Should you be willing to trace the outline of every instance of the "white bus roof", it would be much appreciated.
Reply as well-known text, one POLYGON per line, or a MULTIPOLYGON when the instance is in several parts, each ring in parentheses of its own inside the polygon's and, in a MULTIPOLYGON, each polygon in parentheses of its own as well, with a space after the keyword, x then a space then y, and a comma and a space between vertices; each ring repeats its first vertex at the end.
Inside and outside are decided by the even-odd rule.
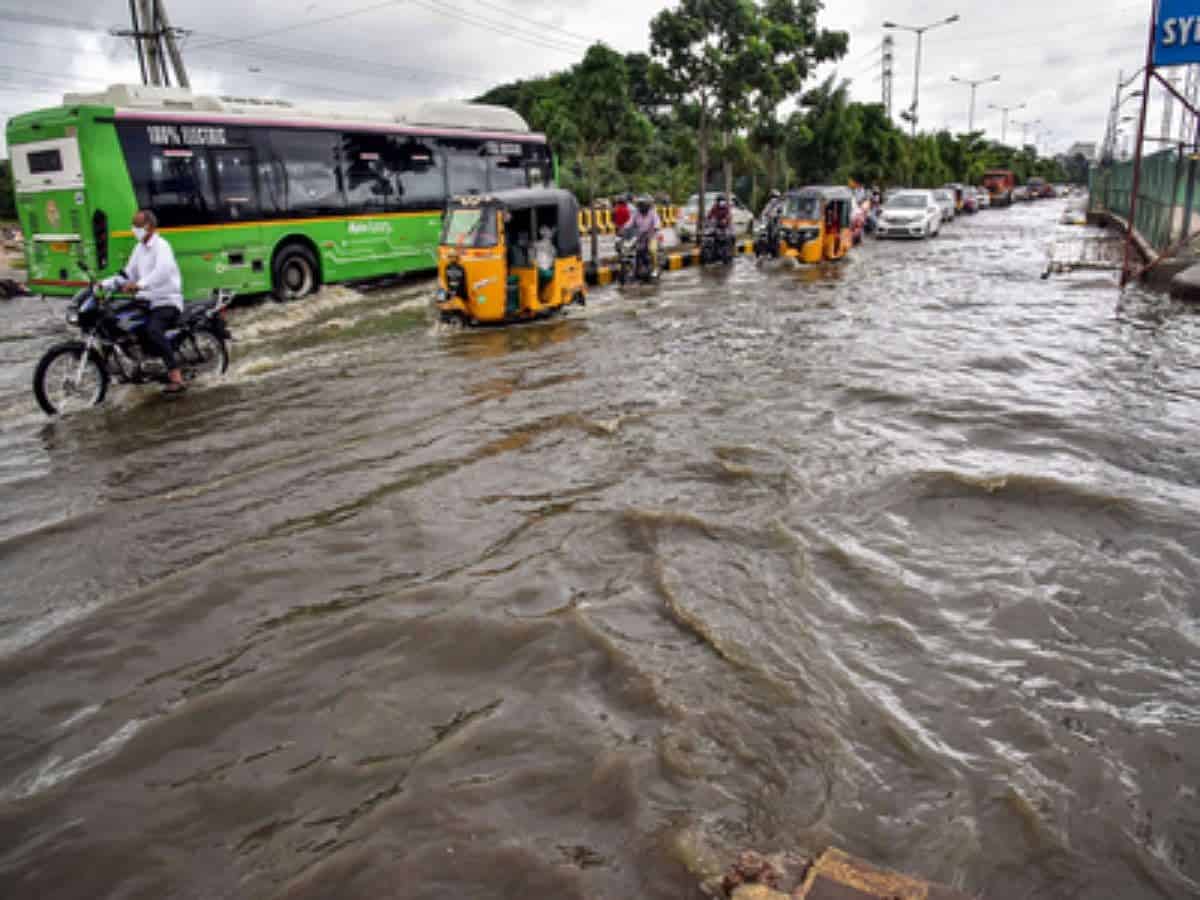
POLYGON ((273 117, 331 122, 344 121, 351 122, 529 133, 530 129, 521 116, 506 107, 449 100, 419 100, 390 103, 323 101, 294 102, 282 99, 201 95, 182 88, 135 85, 112 85, 102 92, 88 94, 72 93, 64 95, 63 106, 110 106, 122 110, 205 113, 214 113, 231 119, 273 117))

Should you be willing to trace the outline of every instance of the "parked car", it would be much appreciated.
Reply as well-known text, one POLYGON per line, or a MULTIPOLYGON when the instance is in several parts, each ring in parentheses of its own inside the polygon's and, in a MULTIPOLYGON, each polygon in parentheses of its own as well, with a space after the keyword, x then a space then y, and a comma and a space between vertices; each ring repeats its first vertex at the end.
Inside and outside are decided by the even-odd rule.
POLYGON ((991 199, 990 194, 986 188, 974 188, 979 210, 988 209, 991 207, 991 199))
POLYGON ((974 188, 966 187, 962 191, 962 212, 970 214, 976 213, 979 210, 977 193, 974 188))
MULTIPOLYGON (((694 240, 698 232, 697 223, 699 204, 699 194, 690 197, 683 210, 676 228, 679 239, 687 241, 694 240)), ((739 233, 753 233, 754 216, 735 195, 731 201, 734 230, 739 233)), ((705 196, 705 213, 710 212, 721 192, 709 192, 705 196)))
POLYGON ((942 206, 930 190, 905 190, 898 192, 888 199, 881 211, 876 229, 877 237, 904 237, 923 238, 935 236, 940 230, 942 222, 942 206))
POLYGON ((1033 199, 1030 191, 1028 187, 1023 185, 1018 185, 1012 188, 1011 194, 1012 202, 1016 202, 1023 201, 1028 202, 1033 199))
POLYGON ((934 198, 940 206, 942 214, 942 221, 947 222, 952 221, 955 217, 957 210, 956 200, 953 192, 946 189, 937 189, 932 192, 934 198))

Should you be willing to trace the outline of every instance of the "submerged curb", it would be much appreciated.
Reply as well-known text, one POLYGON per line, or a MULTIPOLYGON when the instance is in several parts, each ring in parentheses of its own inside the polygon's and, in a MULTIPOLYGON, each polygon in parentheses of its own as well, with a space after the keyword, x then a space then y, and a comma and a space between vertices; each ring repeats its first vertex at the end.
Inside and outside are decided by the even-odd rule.
MULTIPOLYGON (((698 247, 686 251, 667 254, 663 267, 664 271, 672 271, 684 268, 700 265, 700 251, 698 247)), ((602 264, 595 266, 589 264, 586 268, 587 284, 599 286, 605 286, 615 282, 617 275, 617 268, 608 264, 602 264)), ((754 242, 750 240, 744 240, 736 243, 735 252, 740 255, 749 255, 754 253, 754 242)))

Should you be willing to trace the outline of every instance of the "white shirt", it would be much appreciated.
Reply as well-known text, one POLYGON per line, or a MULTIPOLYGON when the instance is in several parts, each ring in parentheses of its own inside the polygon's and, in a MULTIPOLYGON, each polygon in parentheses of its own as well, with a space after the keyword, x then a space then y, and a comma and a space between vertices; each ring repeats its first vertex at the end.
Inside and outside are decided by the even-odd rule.
POLYGON ((147 241, 137 243, 127 265, 122 271, 126 280, 136 283, 138 296, 149 301, 152 308, 163 306, 172 306, 183 312, 182 278, 171 247, 161 236, 156 233, 147 241))

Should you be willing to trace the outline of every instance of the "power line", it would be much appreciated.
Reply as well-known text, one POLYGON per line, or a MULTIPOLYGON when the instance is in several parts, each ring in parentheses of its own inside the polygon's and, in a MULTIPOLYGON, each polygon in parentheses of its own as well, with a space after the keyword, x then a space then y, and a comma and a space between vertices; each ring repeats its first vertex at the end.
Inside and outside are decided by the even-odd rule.
POLYGON ((190 48, 194 50, 230 44, 240 44, 251 43, 258 38, 280 34, 310 27, 332 21, 341 20, 407 2, 407 0, 384 0, 384 2, 374 4, 316 19, 302 21, 294 24, 273 29, 243 38, 223 38, 219 40, 190 48))
MULTIPOLYGON (((600 42, 599 38, 580 34, 540 20, 534 20, 540 30, 552 30, 586 43, 591 44, 600 42)), ((476 3, 482 6, 491 6, 501 14, 526 16, 526 13, 510 6, 498 4, 487 0, 476 0, 476 3)))
POLYGON ((540 48, 576 56, 579 54, 581 48, 567 48, 549 41, 540 35, 524 33, 516 27, 504 23, 473 16, 443 2, 437 4, 421 0, 411 0, 415 5, 432 12, 478 28, 500 34, 540 48))

